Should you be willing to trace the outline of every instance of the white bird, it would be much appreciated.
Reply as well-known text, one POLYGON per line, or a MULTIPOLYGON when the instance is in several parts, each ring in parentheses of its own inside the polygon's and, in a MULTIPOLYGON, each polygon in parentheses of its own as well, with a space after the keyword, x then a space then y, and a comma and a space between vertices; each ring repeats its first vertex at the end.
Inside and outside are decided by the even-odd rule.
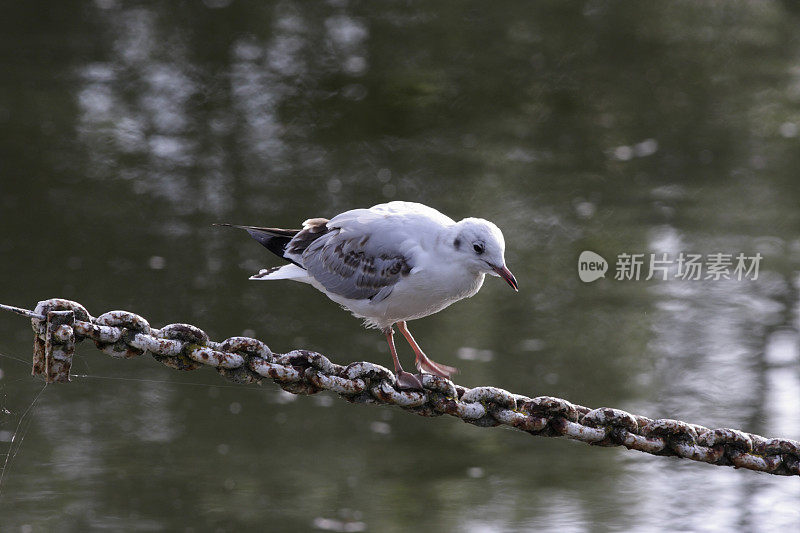
POLYGON ((393 359, 398 386, 405 389, 422 389, 420 377, 402 370, 393 339, 393 325, 397 325, 415 353, 417 369, 447 378, 458 370, 433 361, 426 356, 409 332, 406 322, 433 314, 461 299, 473 296, 481 288, 486 274, 502 277, 517 292, 518 286, 515 278, 505 265, 504 255, 505 243, 501 230, 490 221, 478 218, 465 218, 458 223, 433 208, 418 203, 395 201, 365 209, 352 209, 330 219, 314 218, 305 221, 301 230, 220 224, 245 229, 258 242, 290 264, 263 270, 249 279, 272 280, 287 279, 310 284, 357 317, 364 319, 366 326, 379 328, 385 335, 393 359))

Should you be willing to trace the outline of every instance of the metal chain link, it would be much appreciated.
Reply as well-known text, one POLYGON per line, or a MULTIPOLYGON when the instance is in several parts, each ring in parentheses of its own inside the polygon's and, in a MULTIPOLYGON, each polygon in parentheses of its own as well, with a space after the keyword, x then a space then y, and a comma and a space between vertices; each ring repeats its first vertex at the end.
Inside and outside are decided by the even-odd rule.
POLYGON ((611 408, 592 409, 549 396, 530 398, 493 387, 465 388, 443 378, 429 374, 422 374, 423 391, 399 390, 393 373, 383 366, 367 362, 355 362, 342 367, 320 354, 305 350, 295 350, 285 354, 275 354, 261 341, 246 337, 231 337, 220 343, 211 341, 205 332, 189 324, 172 324, 154 330, 142 316, 125 311, 111 311, 94 318, 78 303, 62 299, 49 299, 38 303, 34 311, 0 304, 0 308, 31 318, 34 334, 33 375, 41 375, 49 382, 69 382, 69 370, 76 343, 88 338, 94 341, 98 348, 113 357, 128 358, 148 353, 167 366, 181 370, 191 370, 204 366, 215 367, 226 379, 243 384, 261 383, 269 378, 292 394, 314 394, 324 390, 334 391, 349 402, 394 405, 423 416, 449 415, 481 427, 504 425, 535 435, 566 438, 600 446, 620 446, 656 455, 674 456, 721 466, 731 466, 781 475, 800 475, 800 441, 786 439, 771 439, 733 429, 712 429, 672 419, 652 419, 611 408))

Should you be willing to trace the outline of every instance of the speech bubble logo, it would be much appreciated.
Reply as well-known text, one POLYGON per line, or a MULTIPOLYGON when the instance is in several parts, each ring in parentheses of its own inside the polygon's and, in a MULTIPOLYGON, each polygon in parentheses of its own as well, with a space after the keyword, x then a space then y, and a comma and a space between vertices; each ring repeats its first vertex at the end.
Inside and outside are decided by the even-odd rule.
POLYGON ((581 253, 578 260, 578 275, 582 282, 589 283, 601 278, 605 277, 605 274, 608 269, 608 262, 601 256, 594 252, 586 250, 581 253))

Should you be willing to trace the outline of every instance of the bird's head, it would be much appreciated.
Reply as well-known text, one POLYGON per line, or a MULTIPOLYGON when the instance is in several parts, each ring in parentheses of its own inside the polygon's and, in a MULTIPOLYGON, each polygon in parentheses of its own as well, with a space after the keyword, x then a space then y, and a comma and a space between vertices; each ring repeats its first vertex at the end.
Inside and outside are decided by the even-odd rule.
POLYGON ((504 258, 505 242, 501 230, 492 222, 478 218, 466 218, 457 223, 453 228, 451 244, 458 257, 464 261, 469 267, 479 272, 501 277, 516 291, 519 291, 516 279, 506 266, 504 258))

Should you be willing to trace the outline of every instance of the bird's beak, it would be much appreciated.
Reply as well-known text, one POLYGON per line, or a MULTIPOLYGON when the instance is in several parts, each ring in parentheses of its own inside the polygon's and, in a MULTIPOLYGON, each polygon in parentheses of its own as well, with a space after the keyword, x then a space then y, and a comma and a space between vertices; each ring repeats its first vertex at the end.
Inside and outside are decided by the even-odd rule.
POLYGON ((505 265, 500 267, 494 266, 491 267, 498 276, 503 278, 514 290, 518 292, 518 285, 516 280, 514 276, 505 265))

